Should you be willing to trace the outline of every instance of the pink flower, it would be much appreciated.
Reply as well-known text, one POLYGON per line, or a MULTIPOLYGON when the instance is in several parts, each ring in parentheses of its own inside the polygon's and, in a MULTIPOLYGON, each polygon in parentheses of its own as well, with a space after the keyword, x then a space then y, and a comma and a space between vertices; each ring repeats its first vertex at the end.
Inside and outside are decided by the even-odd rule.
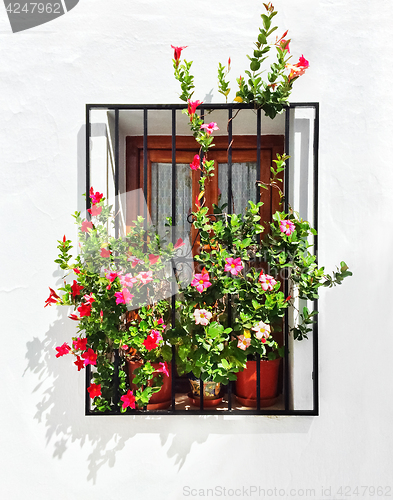
POLYGON ((91 316, 91 304, 89 303, 83 303, 76 309, 79 311, 80 315, 80 317, 89 316, 91 316))
POLYGON ((306 70, 309 66, 309 61, 306 60, 303 55, 299 57, 299 62, 297 63, 299 66, 300 67, 304 67, 306 70))
POLYGON ((201 127, 201 129, 205 129, 207 134, 209 135, 214 131, 219 129, 216 122, 212 122, 208 124, 203 124, 201 127))
POLYGON ((81 356, 77 356, 77 360, 73 363, 77 366, 78 370, 79 371, 85 367, 84 362, 80 357, 81 356))
POLYGON ((123 288, 121 292, 115 292, 116 302, 116 304, 126 304, 132 301, 132 298, 135 296, 129 292, 127 288, 123 288))
POLYGON ((97 358, 97 354, 92 350, 94 349, 89 348, 86 352, 82 353, 81 357, 84 359, 84 365, 86 366, 90 364, 92 365, 96 365, 97 358))
MULTIPOLYGON (((164 322, 162 318, 161 318, 157 320, 157 324, 159 325, 163 325, 164 323, 164 322)), ((165 325, 162 327, 165 328, 165 325)))
POLYGON ((81 289, 82 291, 84 287, 79 285, 78 284, 76 280, 73 280, 73 284, 71 286, 72 294, 73 298, 74 298, 79 295, 80 295, 81 289))
POLYGON ((190 163, 190 168, 193 170, 198 170, 200 167, 200 156, 197 154, 196 154, 193 159, 192 163, 190 163))
POLYGON ((91 221, 84 220, 81 225, 81 231, 87 233, 89 229, 93 229, 93 225, 91 221))
POLYGON ((57 352, 56 356, 57 358, 67 354, 69 353, 71 349, 69 345, 66 343, 64 343, 64 344, 58 347, 56 347, 57 352))
POLYGON ((176 66, 178 66, 181 55, 182 50, 188 47, 186 46, 178 47, 171 45, 171 48, 174 49, 174 59, 176 63, 176 66))
POLYGON ((93 205, 92 208, 87 210, 91 215, 92 216, 96 216, 100 215, 102 211, 102 207, 97 205, 93 205))
POLYGON ((185 245, 184 240, 183 242, 182 238, 178 238, 178 239, 175 245, 174 244, 174 249, 177 249, 185 245))
POLYGON ((209 274, 206 272, 199 274, 195 274, 195 276, 192 282, 191 281, 191 286, 194 286, 201 294, 204 290, 212 285, 209 280, 209 274))
POLYGON ((92 186, 90 189, 90 197, 93 204, 96 204, 100 202, 103 197, 103 194, 98 192, 94 193, 94 190, 92 186))
POLYGON ((295 231, 295 225, 292 221, 288 220, 281 220, 280 223, 280 231, 289 236, 295 231))
POLYGON ((104 315, 103 310, 101 310, 100 313, 101 322, 102 322, 104 315))
POLYGON ((129 272, 125 275, 120 277, 120 281, 123 286, 127 287, 132 288, 134 284, 138 282, 137 278, 132 276, 129 272))
POLYGON ((109 258, 111 254, 111 251, 105 248, 101 248, 100 256, 104 258, 109 258))
POLYGON ((124 402, 123 403, 122 408, 125 409, 128 407, 135 409, 135 396, 134 396, 132 391, 130 390, 129 390, 126 395, 121 396, 120 400, 124 402))
POLYGON ((119 275, 118 273, 114 272, 108 272, 110 273, 105 273, 105 277, 112 283, 119 275))
POLYGON ((95 301, 95 298, 94 298, 92 293, 88 294, 89 295, 85 294, 83 297, 83 299, 84 299, 86 303, 91 304, 95 301))
POLYGON ((290 73, 288 77, 288 81, 290 81, 294 78, 296 78, 304 74, 306 69, 309 67, 309 63, 302 55, 299 59, 298 63, 294 65, 288 64, 285 67, 290 70, 290 73))
POLYGON ((99 384, 91 384, 90 387, 86 388, 89 393, 91 399, 93 399, 101 395, 101 385, 99 384))
POLYGON ((132 268, 139 264, 143 264, 144 262, 144 261, 134 256, 129 256, 126 260, 132 263, 132 268))
POLYGON ((200 324, 204 326, 206 326, 209 322, 212 317, 212 313, 204 309, 195 309, 194 313, 195 323, 196 324, 200 324))
POLYGON ((229 271, 232 275, 236 276, 239 272, 241 272, 244 266, 243 265, 240 257, 235 259, 228 257, 230 258, 226 258, 226 260, 225 271, 228 272, 229 271))
POLYGON ((189 100, 188 101, 188 113, 190 117, 190 121, 192 121, 192 118, 195 113, 196 109, 199 105, 203 103, 203 102, 198 100, 193 102, 189 100))
POLYGON ((252 330, 256 332, 255 335, 259 340, 262 340, 262 338, 267 338, 269 337, 271 332, 270 329, 270 325, 266 324, 261 321, 253 327, 252 330))
POLYGON ((80 350, 85 351, 87 347, 87 338, 77 338, 77 339, 73 341, 73 346, 75 350, 80 350))
POLYGON ((169 377, 169 375, 168 366, 166 362, 161 362, 159 363, 160 367, 156 371, 160 373, 160 372, 169 377))
POLYGON ((137 275, 136 278, 138 278, 142 284, 146 284, 153 280, 152 273, 152 271, 147 271, 149 272, 142 272, 137 275))
POLYGON ((244 336, 245 335, 242 335, 238 336, 238 342, 237 347, 243 350, 247 350, 245 349, 248 348, 251 343, 251 339, 244 336))
POLYGON ((157 263, 160 258, 160 256, 158 255, 149 254, 149 261, 150 265, 153 265, 157 263))
POLYGON ((267 291, 267 290, 271 291, 277 283, 277 282, 272 276, 265 274, 262 270, 259 277, 259 281, 263 290, 267 291))
POLYGON ((50 292, 50 296, 46 299, 44 308, 45 307, 53 303, 57 303, 57 299, 58 301, 60 298, 57 294, 53 289, 49 287, 50 292))

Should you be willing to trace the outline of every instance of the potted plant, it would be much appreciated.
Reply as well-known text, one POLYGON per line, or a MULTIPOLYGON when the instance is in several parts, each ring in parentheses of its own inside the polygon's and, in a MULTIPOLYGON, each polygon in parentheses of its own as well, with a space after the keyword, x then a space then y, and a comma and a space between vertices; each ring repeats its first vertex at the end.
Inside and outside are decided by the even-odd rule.
POLYGON ((58 246, 60 253, 56 261, 65 272, 64 284, 57 292, 52 289, 45 305, 55 304, 74 308, 69 317, 78 323, 78 334, 72 341, 56 348, 58 357, 71 353, 79 372, 88 365, 93 365, 92 382, 87 389, 97 411, 110 411, 121 405, 121 411, 131 408, 146 406, 151 398, 159 392, 165 380, 170 378, 171 347, 167 339, 164 320, 168 315, 169 306, 168 299, 171 295, 173 278, 170 263, 184 243, 180 238, 175 244, 156 234, 155 229, 147 224, 141 216, 136 220, 125 238, 117 238, 110 235, 110 227, 114 222, 111 206, 105 205, 105 197, 91 188, 89 195, 91 203, 90 218, 82 218, 78 211, 74 215, 79 231, 79 253, 71 264, 71 241, 64 237, 58 246), (115 360, 119 367, 118 379, 115 375, 115 360), (121 395, 118 401, 117 389, 121 395))

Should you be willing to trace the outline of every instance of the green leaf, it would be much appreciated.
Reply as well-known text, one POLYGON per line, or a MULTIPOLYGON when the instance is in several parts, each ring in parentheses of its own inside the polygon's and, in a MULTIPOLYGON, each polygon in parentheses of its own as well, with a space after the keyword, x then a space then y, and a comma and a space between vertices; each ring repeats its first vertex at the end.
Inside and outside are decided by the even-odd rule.
POLYGON ((259 70, 260 68, 260 64, 258 60, 253 59, 250 64, 250 69, 254 72, 259 70))

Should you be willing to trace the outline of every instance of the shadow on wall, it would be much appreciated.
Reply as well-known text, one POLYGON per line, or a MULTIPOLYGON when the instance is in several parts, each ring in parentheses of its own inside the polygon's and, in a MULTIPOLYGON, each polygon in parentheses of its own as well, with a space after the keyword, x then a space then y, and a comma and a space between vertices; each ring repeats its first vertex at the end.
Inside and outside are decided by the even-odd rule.
MULTIPOLYGON (((308 433, 313 421, 312 417, 266 417, 221 415, 191 416, 84 416, 85 371, 78 372, 68 356, 57 359, 55 347, 76 336, 75 323, 67 318, 70 311, 58 307, 56 320, 47 331, 43 340, 34 338, 26 344, 26 356, 27 364, 24 374, 28 373, 38 380, 33 392, 37 397, 35 418, 38 424, 46 426, 46 438, 47 446, 53 445, 53 457, 60 460, 72 443, 78 442, 81 448, 85 446, 90 452, 87 459, 88 479, 95 483, 101 466, 114 467, 117 453, 127 446, 133 447, 133 438, 141 434, 158 435, 162 447, 166 447, 168 459, 173 459, 179 470, 184 465, 193 445, 206 442, 210 435, 226 435, 235 437, 242 435, 285 434, 308 433)), ((85 130, 81 129, 78 135, 78 195, 85 185, 84 161, 85 141, 85 130)), ((63 280, 63 272, 58 268, 53 274, 53 282, 60 286, 63 280)))

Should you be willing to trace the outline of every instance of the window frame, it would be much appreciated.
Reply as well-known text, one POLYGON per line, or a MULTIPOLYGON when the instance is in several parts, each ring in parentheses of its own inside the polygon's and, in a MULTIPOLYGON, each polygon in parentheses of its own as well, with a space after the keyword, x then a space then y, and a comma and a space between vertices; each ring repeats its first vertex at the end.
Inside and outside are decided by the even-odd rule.
MULTIPOLYGON (((288 314, 286 312, 284 334, 285 351, 284 362, 284 410, 260 408, 259 401, 259 367, 257 362, 257 409, 245 410, 233 410, 229 403, 226 411, 203 409, 203 397, 201 403, 201 410, 176 410, 174 406, 174 394, 172 408, 168 410, 137 410, 132 414, 148 415, 152 414, 165 415, 193 415, 197 414, 210 415, 258 415, 315 416, 319 415, 318 343, 318 320, 313 324, 312 369, 312 409, 290 409, 290 400, 288 333, 288 314)), ((148 110, 172 110, 172 132, 171 141, 172 167, 175 168, 177 143, 176 134, 176 110, 186 109, 186 104, 168 105, 146 105, 86 104, 86 193, 90 188, 90 143, 91 131, 90 112, 94 110, 105 110, 114 112, 114 146, 115 168, 114 182, 116 198, 115 211, 119 209, 118 205, 120 160, 119 117, 120 110, 143 110, 143 171, 147 173, 148 127, 148 110)), ((297 108, 314 108, 314 113, 312 150, 313 164, 313 227, 318 231, 318 159, 319 137, 319 103, 313 102, 291 103, 285 109, 285 152, 290 151, 290 113, 297 108)), ((228 164, 232 164, 232 128, 231 121, 233 109, 252 109, 252 105, 240 104, 210 104, 200 105, 201 113, 206 109, 228 109, 228 133, 227 138, 228 164)), ((86 368, 85 414, 90 416, 105 415, 122 415, 120 411, 97 413, 91 410, 89 395, 87 391, 90 381, 90 367, 86 368)), ((292 161, 288 159, 284 177, 284 211, 288 210, 290 172, 292 161)), ((257 110, 257 151, 261 148, 260 140, 261 134, 261 110, 257 110)), ((116 387, 118 376, 119 354, 115 352, 115 373, 114 382, 116 387)), ((147 194, 147 175, 143 175, 143 191, 147 194)), ((316 256, 318 249, 318 237, 314 238, 314 247, 316 256)), ((86 196, 86 208, 90 208, 90 199, 86 196)), ((314 300, 314 310, 318 309, 318 301, 314 300)), ((285 288, 288 293, 288 285, 286 281, 285 288)), ((115 404, 118 399, 118 393, 114 400, 115 404)), ((116 236, 119 230, 116 226, 116 236)), ((172 197, 174 188, 172 184, 172 197)), ((229 187, 229 199, 231 187, 229 187)), ((260 162, 260 156, 257 161, 260 162)))

